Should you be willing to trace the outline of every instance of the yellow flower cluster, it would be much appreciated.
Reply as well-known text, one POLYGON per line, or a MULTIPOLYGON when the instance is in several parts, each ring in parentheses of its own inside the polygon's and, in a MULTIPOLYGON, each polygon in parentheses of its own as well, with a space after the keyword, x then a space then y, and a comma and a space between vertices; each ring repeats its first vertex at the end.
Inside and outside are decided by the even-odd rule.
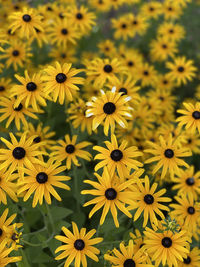
POLYGON ((198 3, 191 0, 144 1, 140 0, 90 0, 86 1, 64 0, 43 3, 31 1, 0 0, 0 183, 0 202, 3 208, 0 219, 0 267, 25 259, 25 253, 21 253, 22 257, 16 256, 24 244, 31 245, 18 230, 24 225, 25 235, 34 233, 25 220, 23 206, 27 212, 34 209, 36 215, 35 228, 42 223, 36 220, 38 214, 42 213, 45 225, 40 232, 41 244, 32 243, 32 246, 46 248, 54 260, 66 259, 63 265, 67 267, 74 262, 74 267, 87 267, 87 257, 103 265, 123 267, 183 266, 200 267, 200 251, 197 245, 200 235, 200 173, 199 169, 200 139, 200 87, 192 91, 198 82, 198 62, 194 51, 188 52, 197 46, 189 41, 195 42, 180 21, 191 5, 194 11, 198 3), (71 209, 74 213, 71 217, 72 231, 69 230, 70 222, 57 222, 48 210, 51 206, 56 214, 57 207, 71 209), (7 205, 17 209, 17 213, 8 218, 7 205), (49 238, 42 234, 43 230, 49 232, 49 228, 53 228, 49 238), (112 240, 112 227, 120 240, 112 240), (23 223, 12 223, 17 214, 23 223), (190 48, 183 49, 185 39, 189 44, 190 48), (63 234, 58 235, 58 225, 62 230, 63 234), (119 244, 119 249, 115 248, 115 243, 119 244), (49 214, 49 223, 45 217, 49 214), (85 227, 94 229, 87 231, 85 227), (62 250, 60 255, 54 255, 62 250), (96 232, 97 237, 92 238, 96 232))

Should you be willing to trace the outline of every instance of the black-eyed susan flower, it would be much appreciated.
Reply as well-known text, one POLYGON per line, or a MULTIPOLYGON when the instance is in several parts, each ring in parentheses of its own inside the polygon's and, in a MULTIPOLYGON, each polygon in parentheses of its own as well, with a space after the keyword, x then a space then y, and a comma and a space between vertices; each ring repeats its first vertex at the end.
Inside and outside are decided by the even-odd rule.
POLYGON ((179 261, 178 264, 179 267, 188 267, 186 266, 193 267, 198 267, 200 264, 200 251, 198 247, 194 247, 194 248, 190 250, 189 255, 188 253, 186 258, 183 258, 183 261, 179 261))
POLYGON ((156 82, 155 88, 157 88, 161 90, 172 91, 173 88, 174 90, 175 83, 174 85, 174 81, 165 74, 163 75, 158 75, 158 78, 156 82))
POLYGON ((126 247, 123 242, 121 243, 120 244, 120 251, 115 248, 112 251, 114 255, 105 254, 104 257, 104 259, 109 261, 112 265, 114 267, 114 266, 119 267, 131 267, 135 266, 142 267, 149 267, 153 265, 149 264, 146 264, 146 262, 147 256, 142 253, 142 252, 138 250, 136 246, 133 242, 133 240, 129 240, 128 244, 126 247))
POLYGON ((52 145, 55 145, 56 141, 51 138, 56 134, 54 131, 50 131, 50 127, 48 126, 44 126, 42 125, 44 124, 40 123, 35 127, 32 123, 28 123, 27 127, 25 127, 23 128, 23 132, 18 132, 17 134, 18 136, 22 136, 25 131, 27 135, 27 138, 30 137, 34 136, 33 143, 35 143, 39 144, 38 150, 39 149, 44 151, 49 150, 50 150, 52 145))
POLYGON ((138 66, 138 71, 137 69, 138 77, 141 81, 141 84, 143 87, 148 86, 154 86, 156 82, 157 78, 157 73, 153 65, 149 65, 148 63, 143 63, 139 65, 138 66))
POLYGON ((168 59, 169 57, 173 57, 176 52, 177 54, 177 46, 175 42, 169 40, 168 38, 164 37, 158 37, 157 39, 152 41, 150 44, 150 51, 151 57, 153 61, 164 61, 168 59))
POLYGON ((200 214, 199 203, 197 203, 194 199, 192 194, 188 194, 188 196, 182 195, 180 197, 176 196, 174 197, 177 203, 177 204, 172 203, 172 204, 169 205, 174 209, 170 212, 171 217, 176 219, 179 223, 180 225, 184 227, 184 229, 191 233, 195 232, 199 223, 200 214))
POLYGON ((99 43, 98 46, 99 49, 101 53, 105 55, 107 57, 112 57, 116 54, 116 50, 114 42, 112 42, 112 41, 108 39, 104 41, 99 43))
POLYGON ((66 14, 68 18, 77 29, 83 34, 87 34, 96 23, 95 22, 95 17, 96 19, 95 13, 87 11, 89 9, 84 6, 76 7, 75 5, 74 7, 70 9, 70 12, 66 14))
POLYGON ((91 136, 92 130, 92 126, 93 116, 89 117, 86 117, 86 112, 87 108, 86 104, 83 100, 79 98, 76 103, 71 103, 70 107, 68 109, 67 107, 66 113, 70 114, 69 118, 72 122, 72 124, 75 129, 79 127, 80 127, 82 133, 83 132, 86 130, 87 130, 88 134, 90 134, 91 136))
POLYGON ((128 142, 125 140, 122 141, 121 145, 118 145, 118 143, 115 134, 111 135, 111 142, 107 141, 105 141, 106 147, 108 148, 104 148, 100 146, 94 146, 93 149, 99 152, 101 152, 100 153, 96 155, 94 159, 98 159, 102 160, 95 166, 95 171, 97 171, 101 168, 105 166, 107 166, 109 172, 112 176, 114 173, 116 169, 117 171, 119 176, 122 181, 127 177, 132 169, 137 170, 138 170, 138 167, 142 167, 144 165, 141 163, 133 158, 138 157, 142 155, 142 151, 141 153, 136 146, 132 146, 127 148, 128 142))
POLYGON ((55 162, 55 160, 51 158, 47 162, 42 165, 36 164, 31 166, 27 168, 23 168, 26 175, 25 179, 20 180, 18 194, 24 193, 23 201, 27 201, 33 193, 34 195, 32 204, 33 208, 39 203, 41 206, 43 203, 43 197, 50 206, 51 202, 51 195, 61 202, 61 198, 58 194, 54 188, 55 187, 61 188, 66 190, 70 190, 70 187, 63 182, 72 179, 68 176, 62 175, 60 174, 67 168, 64 166, 60 166, 60 162, 55 162))
POLYGON ((163 8, 162 6, 164 16, 166 20, 175 19, 179 18, 182 14, 182 9, 180 5, 179 0, 177 1, 165 0, 163 3, 163 8))
POLYGON ((20 243, 20 239, 22 235, 22 232, 19 232, 19 227, 20 229, 23 225, 22 223, 18 223, 18 224, 15 223, 10 226, 6 227, 6 226, 3 227, 6 235, 5 237, 5 241, 8 247, 10 247, 14 250, 17 250, 22 247, 19 243, 20 243))
POLYGON ((10 28, 12 33, 16 31, 17 30, 19 30, 21 36, 24 37, 29 38, 30 35, 34 35, 36 32, 36 28, 40 30, 41 31, 43 31, 42 22, 41 23, 42 16, 38 15, 35 9, 24 7, 22 11, 12 13, 9 17, 10 21, 11 21, 10 28))
POLYGON ((11 92, 11 97, 17 97, 17 98, 14 104, 14 108, 18 107, 21 102, 24 101, 25 107, 26 109, 28 106, 32 106, 34 110, 38 111, 38 104, 42 106, 46 106, 46 98, 48 98, 44 92, 44 84, 41 78, 41 73, 33 74, 31 78, 29 75, 27 70, 24 74, 25 77, 20 76, 16 74, 15 76, 17 80, 22 84, 19 85, 17 84, 12 87, 11 92))
POLYGON ((25 126, 29 125, 26 119, 26 116, 35 119, 39 118, 34 114, 34 113, 33 109, 29 108, 25 108, 24 102, 20 103, 17 107, 14 107, 16 100, 17 99, 13 98, 1 97, 0 102, 0 122, 6 120, 6 127, 7 129, 10 125, 12 121, 14 121, 17 129, 20 130, 21 126, 21 123, 25 126))
POLYGON ((191 166, 187 169, 180 169, 180 171, 179 175, 175 176, 172 182, 176 184, 171 189, 178 190, 177 194, 178 196, 183 195, 192 195, 196 201, 200 192, 200 171, 199 171, 195 173, 194 170, 194 166, 191 166))
POLYGON ((30 48, 27 44, 20 42, 22 41, 17 40, 17 41, 10 42, 9 46, 5 49, 4 53, 0 55, 0 59, 6 59, 6 65, 9 69, 10 66, 13 66, 15 71, 18 70, 19 67, 24 67, 25 63, 27 63, 29 62, 29 58, 33 55, 30 52, 30 48))
POLYGON ((93 7, 97 9, 99 12, 105 12, 109 11, 109 10, 111 7, 111 3, 110 1, 102 0, 89 0, 89 4, 93 7))
POLYGON ((149 141, 147 141, 151 148, 150 149, 146 149, 145 152, 150 153, 154 155, 153 157, 146 160, 145 163, 148 163, 157 162, 157 163, 153 170, 153 174, 155 174, 158 170, 162 168, 162 170, 161 179, 165 177, 167 171, 170 173, 171 177, 174 177, 174 174, 179 174, 180 169, 179 166, 182 166, 189 167, 189 166, 184 160, 179 158, 191 156, 192 155, 191 151, 184 147, 179 147, 179 140, 174 138, 174 141, 171 134, 167 140, 165 140, 161 135, 159 138, 160 144, 157 144, 153 142, 149 141))
MULTIPOLYGON (((6 238, 7 234, 5 230, 4 229, 8 227, 12 227, 12 224, 17 215, 18 214, 13 214, 8 218, 7 219, 9 211, 8 208, 4 210, 0 218, 0 231, 1 235, 0 236, 0 245, 1 243, 0 249, 1 247, 5 248, 5 245, 7 242, 6 238)), ((16 227, 20 228, 23 225, 20 223, 16 223, 16 227)))
POLYGON ((183 26, 179 24, 175 24, 172 22, 165 22, 159 26, 158 29, 158 35, 164 36, 164 37, 168 38, 173 41, 179 41, 184 38, 185 34, 185 31, 183 26))
POLYGON ((22 257, 20 256, 12 256, 8 255, 13 251, 13 248, 8 248, 4 246, 0 246, 0 265, 3 267, 7 266, 11 263, 15 263, 21 261, 22 259, 22 257))
POLYGON ((122 93, 122 95, 126 95, 131 97, 130 102, 134 104, 136 101, 136 103, 140 100, 140 96, 139 96, 138 92, 140 88, 140 87, 136 85, 136 81, 137 82, 132 76, 133 75, 121 75, 116 81, 112 81, 106 85, 111 89, 114 87, 116 87, 116 91, 122 93))
POLYGON ((152 102, 160 101, 159 102, 159 106, 161 110, 168 110, 174 111, 174 108, 176 104, 176 97, 170 93, 171 92, 164 89, 156 88, 158 89, 153 90, 149 90, 147 93, 148 99, 153 101, 152 102))
POLYGON ((69 45, 67 48, 61 47, 52 48, 52 49, 48 55, 56 61, 61 62, 59 63, 63 64, 67 62, 73 63, 77 62, 76 54, 76 50, 73 45, 69 45))
POLYGON ((64 236, 59 235, 55 236, 56 239, 64 243, 63 245, 58 247, 55 251, 55 253, 62 251, 64 251, 54 259, 59 260, 66 258, 67 258, 64 265, 66 267, 70 266, 70 265, 74 259, 75 261, 75 265, 76 267, 80 267, 81 263, 83 267, 87 267, 87 261, 86 256, 87 256, 96 262, 98 262, 98 258, 97 256, 100 252, 100 250, 93 246, 103 241, 103 238, 98 237, 96 238, 92 238, 92 236, 96 233, 95 229, 90 230, 87 234, 86 232, 86 228, 81 228, 80 233, 76 224, 76 223, 72 222, 73 233, 65 227, 63 225, 62 229, 64 236))
POLYGON ((45 73, 42 78, 45 82, 44 86, 44 92, 48 94, 51 94, 53 98, 53 101, 56 102, 58 98, 60 104, 63 104, 65 99, 69 101, 72 101, 74 95, 79 89, 77 85, 79 84, 83 84, 84 79, 81 77, 75 77, 78 73, 82 72, 82 70, 71 68, 72 64, 65 63, 61 65, 57 62, 56 61, 55 66, 49 66, 45 69, 45 73))
POLYGON ((3 96, 9 96, 10 94, 10 90, 12 86, 12 82, 11 79, 2 77, 1 79, 0 77, 0 94, 1 98, 3 96))
POLYGON ((92 209, 89 214, 89 218, 91 218, 95 212, 103 207, 102 214, 100 220, 100 224, 101 226, 104 222, 108 212, 110 210, 116 227, 119 227, 119 223, 117 217, 117 208, 130 218, 132 217, 131 213, 126 208, 125 204, 130 204, 133 202, 131 198, 135 194, 128 189, 130 185, 136 181, 133 178, 125 182, 120 182, 119 178, 115 175, 111 175, 105 166, 101 177, 98 173, 94 173, 98 181, 97 182, 90 180, 86 180, 83 182, 92 185, 94 189, 81 191, 81 194, 87 194, 94 195, 95 198, 87 202, 83 205, 84 207, 90 205, 94 204, 95 205, 92 209))
POLYGON ((184 57, 180 57, 174 58, 174 62, 168 62, 166 63, 166 67, 170 69, 170 70, 167 75, 175 81, 176 81, 178 86, 182 84, 182 83, 185 84, 189 81, 193 81, 191 80, 196 76, 195 72, 197 69, 198 68, 194 67, 193 62, 192 60, 188 60, 183 56, 184 57))
POLYGON ((127 126, 127 122, 125 118, 124 117, 132 118, 130 111, 133 109, 127 105, 127 102, 131 100, 131 96, 121 95, 124 93, 120 92, 116 92, 116 88, 114 86, 111 91, 103 92, 105 91, 101 90, 101 95, 96 97, 92 97, 92 101, 85 103, 89 107, 86 111, 86 116, 89 117, 93 116, 93 130, 97 129, 100 124, 104 122, 104 132, 107 136, 110 128, 112 134, 113 132, 114 134, 115 127, 115 123, 118 123, 121 127, 126 128, 127 126))
POLYGON ((183 103, 185 109, 178 109, 177 112, 183 115, 179 117, 176 120, 178 123, 180 127, 185 126, 185 129, 191 132, 191 133, 195 133, 195 132, 197 129, 200 134, 200 102, 196 102, 194 106, 192 103, 183 103))
POLYGON ((155 266, 159 266, 160 263, 162 263, 164 267, 166 264, 170 267, 174 266, 177 267, 179 266, 178 263, 179 260, 183 261, 183 258, 187 258, 187 255, 189 252, 188 246, 191 241, 185 230, 181 230, 178 232, 173 233, 171 230, 165 231, 164 232, 162 228, 160 232, 156 232, 161 228, 157 228, 154 230, 147 227, 146 228, 144 232, 145 236, 146 237, 144 241, 145 245, 143 247, 152 257, 151 256, 152 261, 155 261, 155 266))
POLYGON ((135 14, 130 13, 129 16, 130 26, 133 32, 134 32, 140 35, 144 35, 149 25, 148 21, 147 23, 147 18, 141 14, 133 15, 135 14))
POLYGON ((69 135, 65 135, 65 141, 61 140, 57 141, 60 146, 53 146, 51 149, 54 151, 51 154, 55 159, 59 161, 63 161, 66 160, 66 165, 67 169, 71 169, 71 164, 73 163, 77 166, 79 166, 79 163, 77 158, 82 158, 90 162, 92 155, 88 152, 82 149, 92 144, 91 143, 86 141, 84 141, 79 143, 75 143, 77 142, 77 135, 72 136, 72 138, 71 139, 69 135))
POLYGON ((49 25, 48 32, 49 32, 48 35, 52 43, 52 44, 56 44, 57 46, 61 46, 65 48, 69 45, 67 44, 71 44, 75 45, 76 44, 76 40, 79 39, 80 34, 79 34, 77 29, 73 23, 72 25, 72 21, 65 18, 66 19, 59 19, 55 20, 49 25))
POLYGON ((9 196, 13 201, 17 202, 18 200, 16 193, 17 192, 17 188, 16 179, 18 178, 18 174, 16 173, 10 174, 6 167, 1 170, 0 171, 0 204, 1 202, 6 205, 7 205, 7 196, 9 196))
POLYGON ((161 210, 169 211, 169 208, 161 203, 166 201, 166 203, 171 201, 171 199, 167 197, 162 196, 166 193, 166 189, 162 189, 156 192, 155 192, 157 188, 158 184, 154 182, 152 186, 150 186, 150 182, 148 176, 145 176, 144 182, 144 186, 140 179, 137 182, 137 187, 133 187, 134 197, 135 202, 129 206, 128 210, 137 209, 134 216, 134 221, 135 221, 140 217, 142 212, 144 213, 144 217, 143 226, 144 227, 147 225, 149 218, 152 225, 153 224, 158 225, 158 221, 156 217, 156 213, 161 219, 165 219, 164 215, 161 210))
POLYGON ((112 26, 115 30, 115 31, 114 35, 115 39, 122 39, 126 41, 129 37, 133 37, 135 33, 134 32, 132 29, 131 25, 129 21, 129 17, 126 15, 123 16, 117 19, 113 19, 111 20, 112 24, 112 26))
POLYGON ((160 2, 154 1, 149 1, 148 3, 144 3, 141 8, 141 11, 140 11, 143 16, 147 18, 152 18, 157 19, 160 14, 162 14, 162 4, 160 2))
POLYGON ((42 161, 37 158, 39 155, 43 155, 46 153, 38 150, 38 144, 33 144, 33 140, 35 137, 33 136, 29 138, 26 138, 26 133, 25 133, 21 136, 20 141, 17 141, 16 137, 11 133, 10 134, 11 142, 2 137, 1 136, 1 141, 5 144, 7 148, 6 149, 0 148, 0 160, 4 162, 1 163, 0 170, 1 170, 6 167, 9 167, 9 172, 11 173, 17 170, 19 172, 21 179, 24 175, 23 167, 25 166, 28 168, 32 168, 34 163, 35 164, 40 164, 45 165, 42 161))
POLYGON ((86 66, 87 70, 86 71, 87 76, 92 78, 91 79, 94 81, 94 85, 100 87, 100 88, 108 81, 116 80, 117 79, 116 75, 118 74, 122 74, 127 72, 127 69, 118 58, 108 59, 103 59, 97 58, 92 61, 86 66))

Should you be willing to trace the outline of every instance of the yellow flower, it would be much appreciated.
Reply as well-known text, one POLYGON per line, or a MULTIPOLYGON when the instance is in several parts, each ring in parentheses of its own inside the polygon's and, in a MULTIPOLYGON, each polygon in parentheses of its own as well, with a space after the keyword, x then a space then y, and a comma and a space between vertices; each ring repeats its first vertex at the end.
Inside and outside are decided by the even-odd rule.
POLYGON ((71 169, 71 165, 72 161, 76 166, 80 166, 79 165, 77 158, 78 157, 82 158, 86 160, 90 161, 92 156, 90 156, 92 155, 88 152, 81 149, 88 146, 92 144, 89 142, 83 141, 85 142, 76 143, 77 139, 77 135, 72 136, 72 139, 70 139, 69 135, 65 135, 65 143, 63 140, 59 140, 58 143, 61 146, 53 146, 51 149, 54 151, 50 154, 56 159, 54 160, 62 161, 66 159, 66 165, 67 169, 71 169))
POLYGON ((162 263, 164 267, 166 264, 170 267, 174 266, 178 267, 178 260, 182 260, 183 262, 183 258, 187 258, 187 254, 189 253, 188 246, 191 241, 189 237, 186 232, 187 231, 181 230, 177 233, 173 233, 173 232, 169 230, 169 231, 158 232, 156 231, 160 229, 158 227, 154 230, 153 230, 149 228, 147 226, 144 232, 146 238, 145 239, 143 249, 146 249, 148 254, 152 255, 151 260, 155 262, 155 266, 159 266, 160 263, 162 263))
POLYGON ((135 180, 131 179, 125 182, 120 182, 118 176, 110 174, 108 169, 105 166, 101 177, 98 173, 94 173, 99 182, 97 182, 90 180, 86 180, 83 182, 92 185, 94 189, 81 191, 81 194, 88 194, 96 196, 95 198, 87 202, 83 205, 84 207, 89 205, 96 204, 92 209, 89 214, 89 218, 91 218, 95 212, 103 207, 103 211, 100 220, 100 224, 101 226, 104 222, 108 212, 110 210, 116 227, 119 227, 119 223, 117 217, 117 208, 130 218, 132 217, 131 213, 127 209, 124 204, 130 204, 133 202, 131 197, 135 194, 128 189, 131 184, 135 182, 135 180))
POLYGON ((129 242, 127 246, 124 245, 122 241, 120 244, 120 248, 121 252, 114 248, 113 253, 114 255, 105 254, 104 257, 104 259, 109 261, 112 265, 114 267, 114 266, 121 267, 136 267, 134 266, 141 267, 151 267, 152 265, 146 263, 147 256, 142 253, 141 251, 137 250, 137 246, 133 243, 133 240, 129 240, 129 242))
POLYGON ((171 217, 176 219, 180 224, 183 228, 189 232, 194 233, 197 229, 198 224, 199 226, 200 211, 199 207, 199 203, 194 201, 193 195, 192 194, 188 194, 188 196, 182 195, 180 197, 176 196, 174 198, 178 204, 170 204, 170 208, 171 206, 173 209, 170 213, 171 217))
POLYGON ((14 121, 16 126, 17 130, 20 130, 21 126, 21 123, 25 126, 29 125, 25 117, 30 117, 34 119, 38 119, 38 117, 33 113, 33 109, 29 108, 25 108, 24 102, 20 103, 17 107, 14 108, 14 105, 17 99, 13 98, 1 97, 0 102, 0 107, 1 105, 0 112, 0 122, 7 120, 6 124, 6 128, 8 128, 10 125, 12 121, 14 121))
POLYGON ((34 195, 32 205, 34 209, 38 202, 41 206, 43 203, 43 197, 45 200, 50 206, 51 202, 51 195, 53 195, 58 201, 62 201, 60 197, 54 188, 55 187, 62 188, 66 190, 70 190, 69 186, 63 183, 63 181, 67 181, 71 179, 70 177, 59 174, 67 168, 64 166, 60 166, 60 162, 55 162, 55 159, 50 158, 47 163, 40 164, 30 166, 27 168, 23 168, 23 170, 27 175, 25 178, 19 181, 19 187, 18 194, 24 193, 23 201, 27 201, 33 193, 34 195))
POLYGON ((133 146, 126 148, 128 143, 126 140, 123 140, 120 146, 118 145, 117 140, 115 135, 111 135, 111 142, 107 141, 105 141, 107 148, 105 148, 98 146, 94 146, 93 149, 98 151, 100 153, 96 155, 94 159, 98 159, 102 160, 95 166, 95 171, 97 171, 101 168, 107 165, 109 173, 112 175, 114 174, 115 170, 117 170, 119 176, 122 181, 126 179, 132 169, 137 170, 138 170, 138 167, 142 167, 143 165, 142 163, 132 158, 134 158, 142 155, 143 153, 139 151, 138 150, 136 146, 133 146))
POLYGON ((179 140, 177 139, 173 139, 171 134, 170 133, 169 139, 165 140, 161 135, 159 138, 160 144, 158 144, 148 141, 147 142, 152 148, 144 150, 146 151, 144 152, 150 153, 154 155, 153 157, 146 160, 145 163, 151 163, 156 161, 157 163, 153 170, 153 174, 155 174, 161 167, 162 169, 161 179, 165 177, 167 171, 170 173, 171 177, 174 177, 174 174, 179 174, 180 170, 179 166, 183 166, 188 167, 190 166, 183 160, 179 158, 183 157, 187 157, 192 155, 191 151, 184 147, 179 148, 179 140))
POLYGON ((176 184, 171 188, 174 190, 178 190, 177 196, 183 195, 188 195, 186 196, 192 195, 196 201, 200 192, 200 171, 194 173, 194 166, 191 166, 187 169, 182 170, 181 168, 179 175, 175 176, 172 182, 176 184))
POLYGON ((132 98, 130 96, 122 95, 122 92, 118 93, 117 94, 116 89, 114 86, 111 91, 103 92, 105 91, 101 90, 101 95, 96 97, 92 97, 92 101, 85 103, 89 107, 86 111, 86 117, 90 117, 93 116, 93 130, 97 129, 97 128, 105 119, 104 126, 104 132, 107 137, 109 129, 111 130, 111 133, 114 133, 115 127, 115 122, 117 122, 121 127, 125 128, 128 126, 126 121, 124 117, 128 117, 131 118, 132 116, 129 112, 133 109, 125 104, 132 98))
POLYGON ((83 84, 84 79, 80 77, 76 77, 74 76, 83 71, 73 68, 71 68, 72 64, 69 64, 65 63, 61 65, 57 62, 56 61, 55 66, 49 66, 45 69, 45 73, 42 78, 45 82, 44 86, 44 92, 48 94, 51 94, 53 98, 54 103, 55 102, 59 99, 59 104, 63 104, 65 99, 72 102, 73 96, 79 89, 77 85, 79 84, 83 84))
POLYGON ((14 41, 10 42, 9 47, 5 49, 4 53, 0 55, 0 59, 6 59, 6 65, 9 69, 10 66, 13 66, 15 71, 18 70, 19 67, 22 67, 21 68, 25 66, 25 63, 29 63, 29 57, 33 56, 32 55, 30 52, 30 47, 18 40, 16 41, 14 41))
POLYGON ((195 72, 197 69, 198 68, 194 67, 193 62, 192 60, 186 60, 186 58, 184 57, 176 57, 178 58, 174 58, 174 62, 168 62, 166 63, 166 67, 170 69, 170 70, 167 75, 170 79, 171 78, 178 83, 177 84, 179 87, 182 83, 185 84, 189 81, 193 81, 191 80, 196 76, 195 72))
POLYGON ((178 109, 177 112, 184 115, 177 118, 176 120, 179 124, 180 128, 181 127, 184 125, 185 125, 185 129, 191 132, 191 133, 195 133, 195 132, 197 129, 200 134, 200 120, 199 122, 200 116, 200 102, 198 102, 194 105, 191 103, 183 103, 183 104, 186 109, 187 110, 182 109, 178 109))
POLYGON ((95 248, 93 245, 97 244, 103 241, 103 238, 93 238, 91 237, 95 234, 96 230, 94 229, 90 231, 86 234, 86 228, 81 228, 80 233, 76 224, 76 223, 72 222, 73 233, 63 226, 62 229, 64 236, 59 235, 55 236, 56 239, 64 243, 64 245, 58 247, 55 251, 55 253, 62 251, 63 251, 60 255, 55 258, 57 260, 64 259, 62 258, 67 258, 64 265, 66 267, 70 266, 71 262, 75 259, 75 265, 76 267, 80 267, 81 262, 83 266, 83 267, 87 267, 87 263, 86 256, 87 256, 98 263, 98 257, 95 255, 100 253, 99 249, 95 248))
POLYGON ((129 210, 136 209, 137 209, 134 216, 134 221, 136 221, 140 216, 142 212, 144 212, 144 216, 143 227, 147 225, 149 217, 150 219, 151 224, 153 224, 158 225, 158 221, 156 217, 155 213, 158 214, 161 219, 165 218, 163 212, 162 214, 161 210, 169 211, 169 208, 159 203, 166 202, 170 202, 171 200, 170 198, 161 196, 165 193, 166 193, 166 189, 163 189, 159 191, 155 192, 158 185, 157 183, 153 183, 153 184, 150 188, 150 184, 148 176, 145 176, 144 182, 144 186, 140 179, 138 179, 137 183, 137 187, 130 187, 133 191, 134 196, 133 198, 135 202, 128 207, 129 210))
POLYGON ((23 37, 29 38, 30 35, 35 35, 36 33, 36 28, 40 30, 41 31, 43 31, 42 22, 41 23, 42 16, 38 15, 35 9, 24 7, 22 11, 19 12, 15 12, 10 15, 9 18, 11 22, 10 27, 12 33, 19 29, 20 35, 23 37))
POLYGON ((67 20, 66 18, 62 19, 58 19, 53 21, 49 26, 48 30, 49 34, 48 35, 52 43, 52 44, 56 44, 57 46, 61 46, 65 48, 67 48, 69 44, 71 44, 75 45, 76 43, 76 39, 78 39, 80 38, 80 34, 75 26, 72 22, 71 20, 67 20))
POLYGON ((46 98, 48 98, 44 92, 44 85, 41 78, 41 74, 39 73, 35 74, 34 73, 32 77, 29 76, 27 69, 25 72, 25 77, 19 76, 20 75, 15 75, 16 79, 22 84, 20 85, 14 85, 11 90, 11 97, 17 97, 17 99, 14 104, 14 108, 18 107, 20 103, 24 100, 25 106, 26 108, 31 105, 32 106, 34 110, 38 111, 38 104, 44 106, 46 106, 46 98))
POLYGON ((122 64, 120 60, 116 58, 110 59, 103 59, 97 58, 93 60, 86 66, 87 68, 86 73, 88 77, 94 81, 94 86, 98 86, 101 90, 101 88, 107 81, 112 81, 117 80, 117 74, 122 74, 127 72, 127 68, 122 64))
POLYGON ((0 166, 0 170, 1 170, 6 167, 9 167, 9 172, 12 173, 17 170, 20 175, 21 178, 24 177, 24 173, 23 168, 25 165, 28 169, 29 168, 33 167, 33 164, 42 164, 44 165, 41 160, 38 159, 37 156, 46 154, 42 151, 38 151, 38 144, 33 144, 33 140, 36 136, 29 137, 31 138, 26 138, 26 133, 25 133, 21 136, 20 141, 17 141, 16 137, 11 133, 10 134, 11 142, 2 137, 1 136, 1 141, 8 147, 5 149, 0 148, 0 160, 3 161, 0 166))

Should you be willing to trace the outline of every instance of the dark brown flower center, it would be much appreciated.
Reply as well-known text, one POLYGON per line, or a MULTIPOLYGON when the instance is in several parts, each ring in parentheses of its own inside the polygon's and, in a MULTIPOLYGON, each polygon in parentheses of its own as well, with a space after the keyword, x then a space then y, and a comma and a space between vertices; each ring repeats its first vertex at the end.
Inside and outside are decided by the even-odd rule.
POLYGON ((61 32, 63 35, 67 35, 68 34, 68 30, 65 28, 64 27, 61 31, 61 32))
POLYGON ((164 237, 162 240, 162 245, 166 248, 168 248, 172 246, 172 242, 171 238, 167 237, 164 237))
POLYGON ((26 15, 22 15, 24 16, 22 17, 24 22, 30 22, 31 20, 31 16, 27 14, 24 14, 26 15))
POLYGON ((180 72, 184 72, 185 68, 184 70, 184 67, 180 66, 179 68, 178 66, 178 71, 180 72))
POLYGON ((112 72, 113 69, 111 65, 110 64, 106 64, 104 67, 104 71, 108 73, 112 72))
POLYGON ((65 150, 68 154, 72 154, 75 150, 75 146, 71 144, 70 144, 66 146, 65 150))
POLYGON ((83 17, 83 15, 81 13, 77 13, 76 16, 77 19, 81 20, 83 17))
POLYGON ((195 181, 194 177, 189 177, 191 178, 187 178, 185 182, 186 182, 186 184, 190 186, 194 185, 195 181))
POLYGON ((116 109, 116 108, 115 104, 111 102, 108 102, 104 104, 103 109, 104 113, 105 113, 109 115, 114 113, 116 109))
POLYGON ((131 259, 129 259, 125 260, 125 262, 123 264, 124 267, 135 267, 136 265, 135 266, 135 261, 131 259))
POLYGON ((85 242, 81 239, 77 239, 74 243, 74 247, 75 249, 80 251, 84 249, 85 245, 85 242))
POLYGON ((15 111, 21 111, 23 107, 23 105, 21 103, 17 106, 19 107, 14 108, 15 111))
POLYGON ((67 76, 63 73, 58 73, 56 76, 56 81, 59 83, 63 83, 67 80, 67 76))
POLYGON ((36 177, 36 179, 39 184, 43 184, 47 182, 48 179, 48 175, 44 172, 39 172, 36 177))
POLYGON ((16 147, 16 149, 15 147, 12 153, 13 157, 18 160, 19 160, 25 157, 26 152, 24 148, 20 147, 16 147))
POLYGON ((172 158, 174 155, 174 153, 172 149, 166 149, 164 153, 165 157, 170 158, 172 158))
POLYGON ((190 215, 193 215, 195 212, 195 208, 191 206, 190 207, 189 206, 187 210, 190 215))
POLYGON ((154 197, 150 194, 146 194, 144 197, 144 202, 149 205, 153 204, 154 202, 154 197))
POLYGON ((195 119, 200 119, 200 112, 199 111, 195 111, 192 113, 192 117, 195 119))
POLYGON ((121 150, 117 149, 116 149, 112 151, 110 155, 111 159, 117 162, 118 161, 119 161, 123 158, 123 154, 121 150))
POLYGON ((108 200, 112 200, 116 199, 117 195, 117 194, 116 190, 112 188, 108 188, 105 192, 105 196, 108 200))
POLYGON ((183 259, 185 265, 186 264, 190 264, 191 263, 191 259, 189 255, 188 257, 183 259))
POLYGON ((20 54, 18 50, 13 50, 12 55, 16 57, 20 55, 18 54, 20 54))
POLYGON ((30 83, 27 83, 26 87, 28 91, 35 91, 37 89, 37 85, 33 82, 28 82, 30 83))

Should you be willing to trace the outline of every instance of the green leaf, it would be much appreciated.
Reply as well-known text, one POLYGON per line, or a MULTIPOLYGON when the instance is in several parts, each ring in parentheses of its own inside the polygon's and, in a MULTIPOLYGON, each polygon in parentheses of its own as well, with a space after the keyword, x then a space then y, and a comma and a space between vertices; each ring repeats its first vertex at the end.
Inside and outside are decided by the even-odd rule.
POLYGON ((73 211, 69 209, 62 207, 54 206, 50 208, 54 223, 55 222, 57 222, 66 217, 70 215, 70 213, 71 215, 73 211))

